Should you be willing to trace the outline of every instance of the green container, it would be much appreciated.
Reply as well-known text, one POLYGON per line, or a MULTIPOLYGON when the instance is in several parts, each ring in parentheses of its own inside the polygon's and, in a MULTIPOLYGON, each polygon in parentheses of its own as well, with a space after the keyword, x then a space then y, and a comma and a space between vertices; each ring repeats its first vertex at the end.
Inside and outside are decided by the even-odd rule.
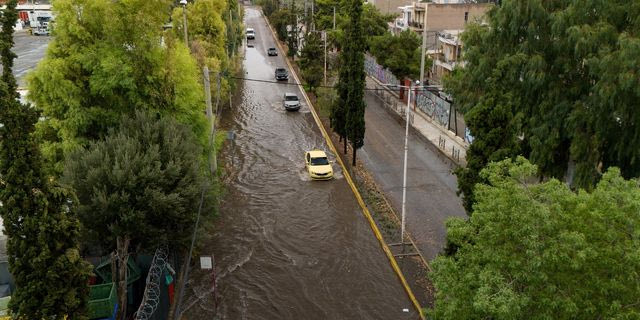
POLYGON ((116 285, 115 283, 108 283, 104 284, 90 286, 90 297, 88 305, 89 315, 89 319, 97 319, 110 318, 112 315, 117 302, 116 285))
MULTIPOLYGON (((112 282, 111 269, 111 259, 107 259, 107 260, 103 262, 94 269, 96 273, 105 283, 112 282)), ((127 285, 131 285, 134 282, 140 279, 141 273, 140 268, 136 264, 133 259, 134 258, 129 257, 127 265, 128 269, 127 280, 127 285)))

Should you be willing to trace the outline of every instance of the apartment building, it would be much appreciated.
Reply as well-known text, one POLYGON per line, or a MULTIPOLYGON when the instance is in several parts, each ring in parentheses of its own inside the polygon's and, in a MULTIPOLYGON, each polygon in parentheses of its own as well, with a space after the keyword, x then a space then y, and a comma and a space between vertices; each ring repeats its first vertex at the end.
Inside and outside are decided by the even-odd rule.
POLYGON ((421 35, 423 31, 427 31, 427 50, 436 50, 437 32, 445 30, 463 30, 466 24, 473 21, 481 21, 486 13, 493 5, 492 3, 468 3, 464 0, 435 0, 432 2, 413 2, 408 5, 397 7, 400 11, 400 16, 389 24, 392 32, 397 33, 406 30, 411 30, 421 35))

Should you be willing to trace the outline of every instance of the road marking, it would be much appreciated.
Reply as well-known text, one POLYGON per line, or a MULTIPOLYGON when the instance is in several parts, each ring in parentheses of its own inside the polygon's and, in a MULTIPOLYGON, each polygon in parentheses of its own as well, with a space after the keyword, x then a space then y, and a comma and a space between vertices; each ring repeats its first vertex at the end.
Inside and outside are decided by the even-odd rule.
MULTIPOLYGON (((334 145, 315 110, 302 85, 297 85, 308 104, 315 121, 327 143, 329 147, 336 157, 342 169, 345 179, 351 188, 357 201, 361 208, 363 213, 387 257, 393 269, 396 273, 402 284, 406 292, 417 311, 421 319, 426 319, 422 312, 422 308, 414 295, 396 261, 388 246, 384 240, 378 228, 355 185, 340 155, 337 151, 334 145)), ((278 40, 274 31, 262 12, 258 11, 259 15, 265 20, 280 51, 284 52, 283 48, 278 40)), ((284 58, 297 84, 301 83, 295 70, 286 56, 284 58)))

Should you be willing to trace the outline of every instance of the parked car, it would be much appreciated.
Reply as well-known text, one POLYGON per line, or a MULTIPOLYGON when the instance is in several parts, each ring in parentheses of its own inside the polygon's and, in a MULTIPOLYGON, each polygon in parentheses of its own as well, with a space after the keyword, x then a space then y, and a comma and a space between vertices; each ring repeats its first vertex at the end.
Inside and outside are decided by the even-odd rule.
POLYGON ((275 69, 275 79, 278 80, 288 80, 288 73, 286 69, 281 67, 275 69))
POLYGON ((305 152, 305 162, 307 170, 310 176, 314 180, 329 180, 333 178, 333 172, 330 160, 329 161, 325 152, 320 150, 313 150, 305 152))
POLYGON ((278 54, 276 50, 276 48, 268 48, 267 52, 268 54, 268 56, 277 56, 278 54))
POLYGON ((246 31, 246 36, 248 40, 256 39, 255 38, 255 30, 252 28, 247 28, 246 31))
POLYGON ((300 101, 297 95, 293 93, 285 93, 284 96, 283 104, 284 108, 288 111, 296 111, 300 109, 301 105, 300 106, 300 101))

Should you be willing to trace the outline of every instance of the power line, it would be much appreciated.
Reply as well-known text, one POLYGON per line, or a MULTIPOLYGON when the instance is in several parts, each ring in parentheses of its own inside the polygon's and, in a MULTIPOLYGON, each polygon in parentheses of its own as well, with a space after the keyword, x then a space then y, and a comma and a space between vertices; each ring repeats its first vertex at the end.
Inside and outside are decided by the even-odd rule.
MULTIPOLYGON (((299 86, 303 86, 307 84, 303 83, 289 82, 284 82, 273 80, 258 79, 241 77, 231 76, 229 78, 235 79, 253 82, 267 83, 274 84, 282 85, 299 86)), ((369 88, 365 87, 364 90, 373 91, 387 90, 396 86, 397 85, 390 85, 385 88, 369 88)), ((418 88, 414 88, 414 91, 441 91, 435 87, 418 88)), ((334 88, 334 86, 323 85, 319 85, 315 87, 322 88, 334 88)))

